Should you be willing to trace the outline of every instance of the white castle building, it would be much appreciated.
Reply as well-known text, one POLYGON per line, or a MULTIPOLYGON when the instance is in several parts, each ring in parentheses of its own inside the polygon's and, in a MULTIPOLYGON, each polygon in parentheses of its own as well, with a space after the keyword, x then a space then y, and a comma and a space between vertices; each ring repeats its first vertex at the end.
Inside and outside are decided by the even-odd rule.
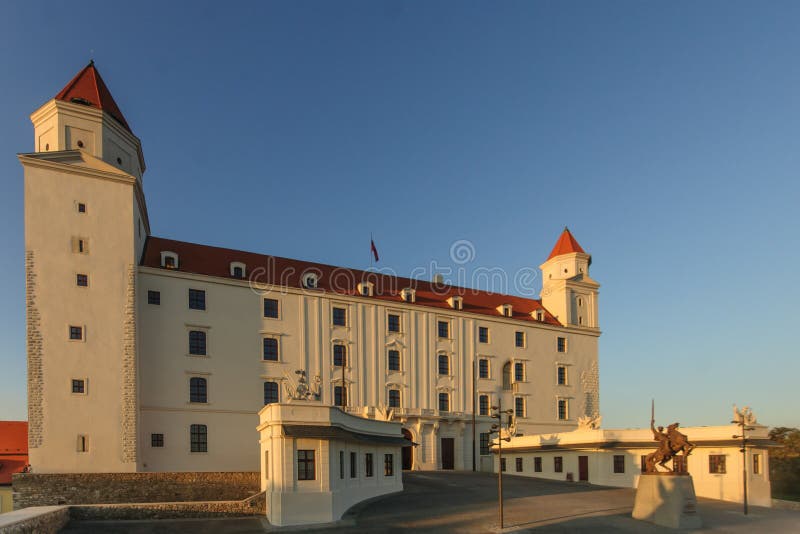
POLYGON ((489 408, 499 402, 515 410, 518 430, 526 434, 574 430, 579 417, 599 414, 597 283, 589 277, 590 258, 566 228, 541 268, 544 280, 541 301, 307 262, 165 239, 152 235, 144 191, 144 160, 141 145, 91 62, 57 95, 33 113, 35 152, 18 155, 24 168, 29 428, 30 461, 34 472, 259 471, 258 412, 268 403, 283 401, 285 381, 301 368, 320 380, 322 403, 344 405, 351 413, 401 422, 406 436, 419 446, 404 449, 402 462, 405 469, 450 469, 493 468, 489 447, 489 408))

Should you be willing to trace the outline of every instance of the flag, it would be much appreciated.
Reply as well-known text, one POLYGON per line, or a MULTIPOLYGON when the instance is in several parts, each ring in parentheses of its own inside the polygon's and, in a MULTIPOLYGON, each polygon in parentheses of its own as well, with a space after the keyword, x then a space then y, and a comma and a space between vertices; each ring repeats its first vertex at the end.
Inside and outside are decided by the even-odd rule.
POLYGON ((371 252, 374 258, 374 261, 377 262, 379 261, 379 257, 377 249, 375 245, 374 240, 371 239, 371 252))

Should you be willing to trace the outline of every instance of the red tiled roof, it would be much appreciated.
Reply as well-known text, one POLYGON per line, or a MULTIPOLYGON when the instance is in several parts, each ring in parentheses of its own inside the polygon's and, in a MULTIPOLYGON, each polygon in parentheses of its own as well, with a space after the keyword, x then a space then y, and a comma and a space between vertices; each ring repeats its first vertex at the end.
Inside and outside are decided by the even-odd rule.
POLYGON ((131 129, 96 68, 92 60, 88 65, 83 69, 56 95, 54 99, 88 105, 103 110, 115 119, 127 130, 132 133, 131 129))
POLYGON ((177 271, 230 279, 230 262, 241 262, 246 265, 248 278, 256 283, 298 288, 302 288, 302 275, 308 271, 316 272, 318 279, 318 289, 308 291, 326 291, 344 295, 359 296, 358 284, 365 280, 374 283, 373 296, 363 298, 374 298, 387 301, 402 302, 401 291, 405 288, 415 288, 416 305, 452 310, 447 301, 451 296, 462 296, 463 311, 498 317, 497 307, 506 304, 512 305, 512 319, 537 322, 529 313, 538 310, 544 310, 543 323, 560 326, 559 321, 543 307, 540 300, 427 282, 377 273, 304 261, 153 237, 148 237, 141 265, 160 269, 161 251, 174 252, 179 256, 177 271))
POLYGON ((560 255, 572 253, 585 253, 585 252, 573 236, 566 226, 547 259, 548 260, 560 255))
POLYGON ((11 484, 11 477, 13 473, 21 472, 28 463, 28 450, 27 421, 0 421, 0 485, 6 485, 11 484))

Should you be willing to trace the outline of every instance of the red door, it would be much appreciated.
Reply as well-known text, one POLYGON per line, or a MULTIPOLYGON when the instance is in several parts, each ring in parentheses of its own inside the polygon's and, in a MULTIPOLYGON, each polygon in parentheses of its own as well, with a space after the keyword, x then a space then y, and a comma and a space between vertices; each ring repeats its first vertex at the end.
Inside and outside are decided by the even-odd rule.
POLYGON ((579 464, 579 481, 589 481, 589 475, 588 456, 578 456, 579 464))

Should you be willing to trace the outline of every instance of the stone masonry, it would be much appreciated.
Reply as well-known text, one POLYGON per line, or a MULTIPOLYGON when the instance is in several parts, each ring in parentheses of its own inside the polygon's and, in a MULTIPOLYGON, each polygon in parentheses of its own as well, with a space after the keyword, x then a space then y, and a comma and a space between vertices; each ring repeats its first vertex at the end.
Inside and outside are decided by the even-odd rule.
POLYGON ((43 339, 40 327, 41 323, 40 316, 36 303, 36 279, 34 255, 34 251, 28 250, 26 254, 26 292, 27 326, 28 385, 28 436, 29 448, 39 448, 43 442, 43 393, 44 389, 43 376, 43 339))
POLYGON ((135 297, 136 269, 132 264, 127 267, 127 279, 124 311, 122 369, 122 396, 120 420, 122 428, 122 461, 134 463, 137 461, 138 406, 137 391, 136 331, 136 301, 135 297))

